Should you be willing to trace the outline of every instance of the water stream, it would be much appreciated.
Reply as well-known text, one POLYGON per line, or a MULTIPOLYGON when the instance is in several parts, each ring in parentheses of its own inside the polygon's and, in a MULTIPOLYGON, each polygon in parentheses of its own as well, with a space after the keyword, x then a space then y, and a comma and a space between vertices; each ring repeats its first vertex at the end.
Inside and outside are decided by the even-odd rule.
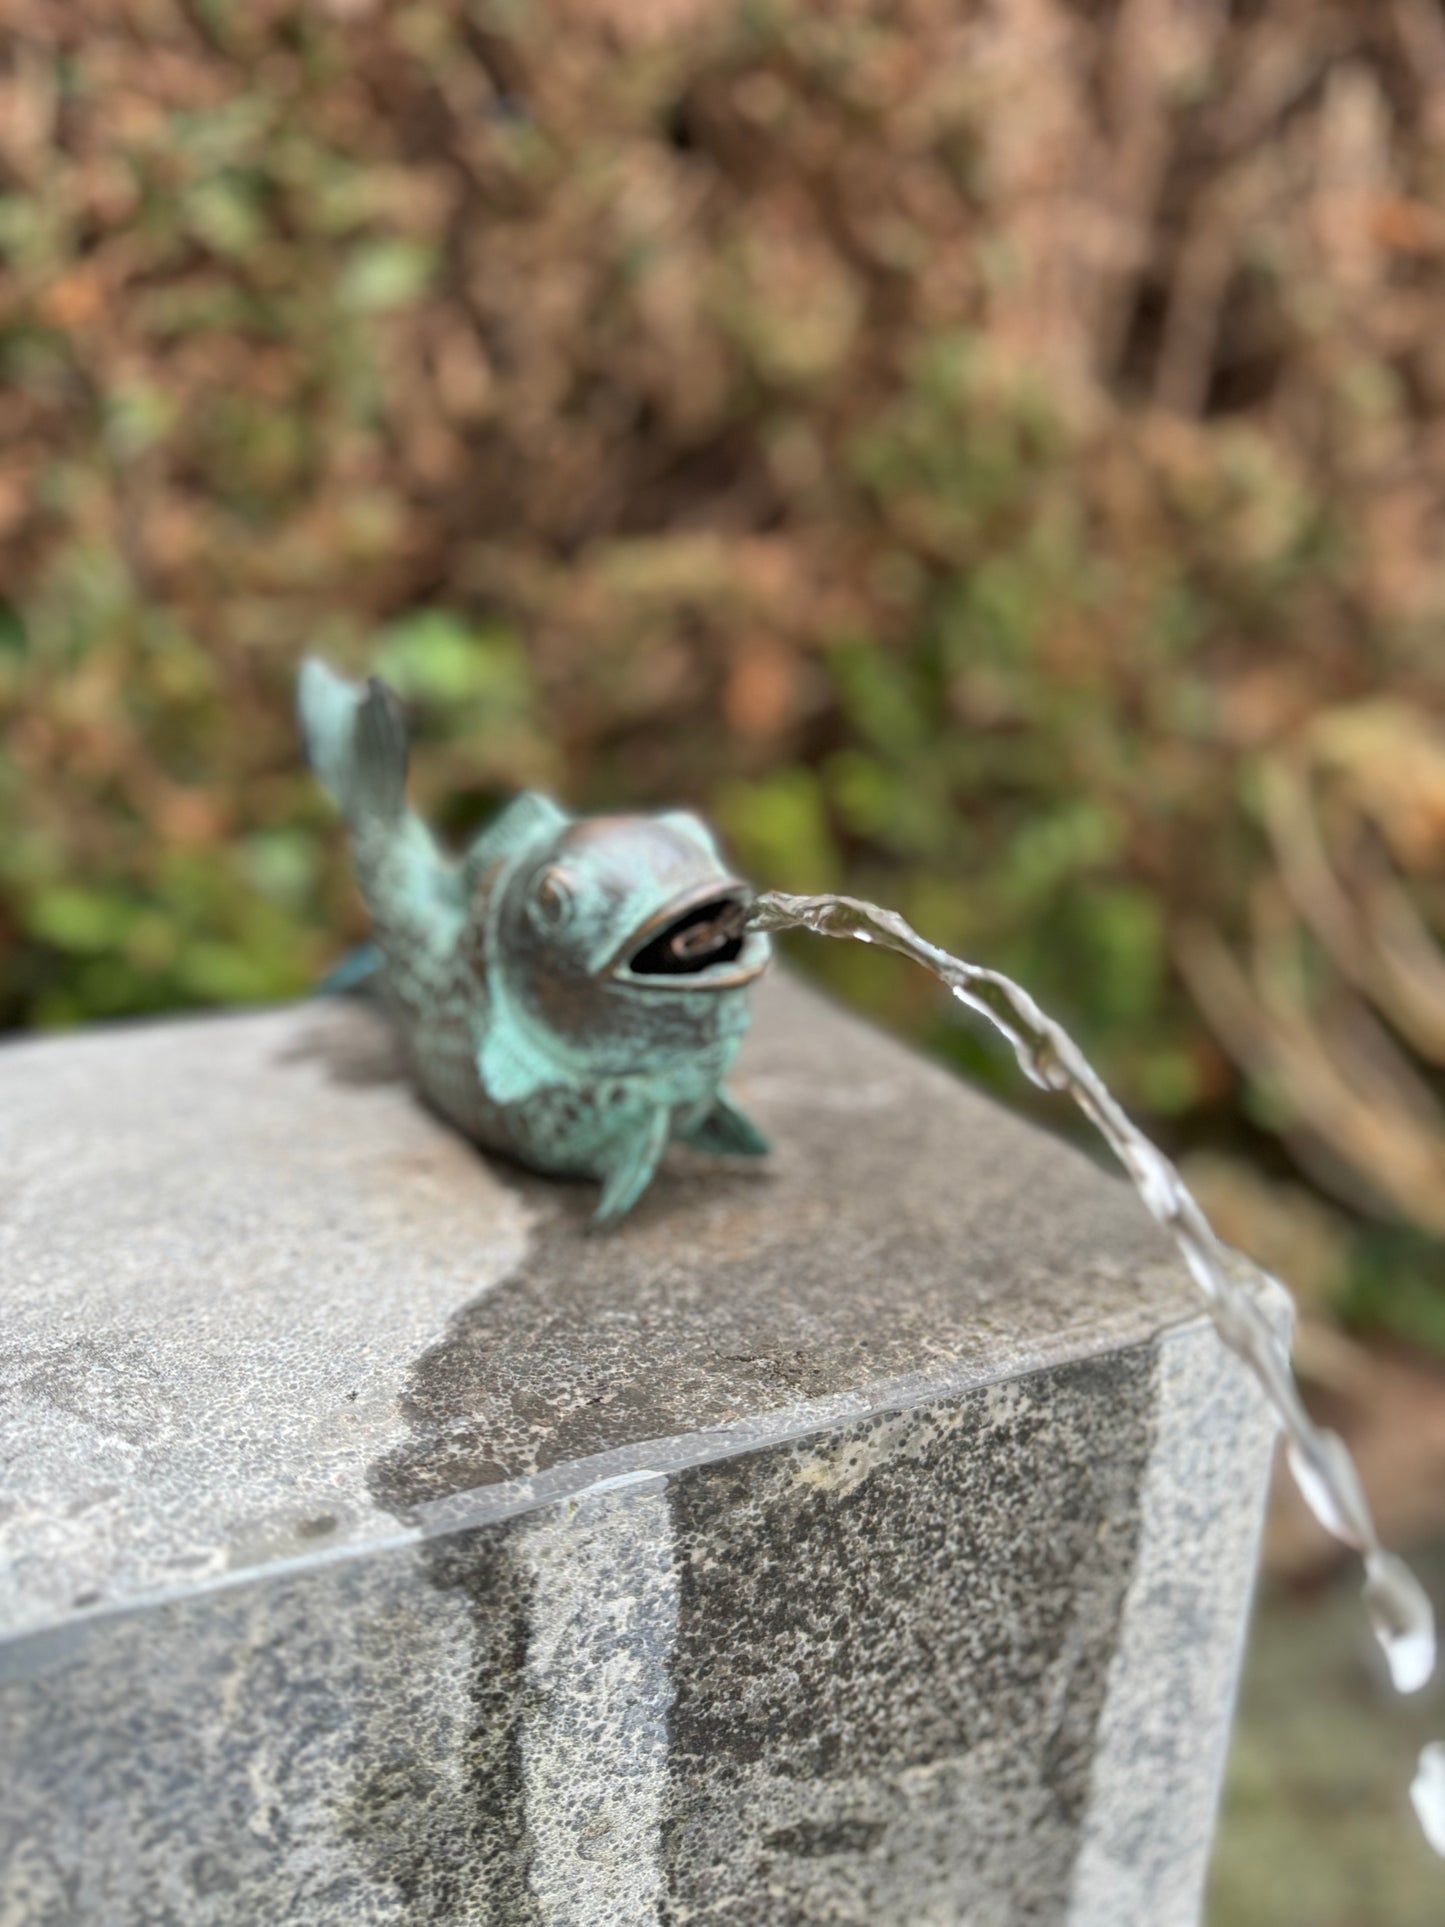
MULTIPOLYGON (((924 940, 899 915, 863 901, 836 895, 807 896, 767 893, 755 900, 750 919, 763 930, 808 929, 816 934, 891 948, 919 963, 1008 1040, 1025 1075, 1043 1089, 1067 1093, 1102 1135, 1127 1171, 1149 1213, 1175 1240, 1223 1341, 1251 1369, 1280 1421, 1292 1473, 1305 1501, 1324 1527, 1364 1561, 1364 1603, 1397 1691, 1408 1694, 1424 1686, 1435 1670, 1436 1644, 1433 1611, 1424 1590, 1404 1562, 1381 1547, 1353 1460, 1340 1436, 1315 1424, 1303 1406, 1291 1368, 1288 1346, 1265 1309, 1273 1281, 1257 1267, 1222 1246, 1175 1166, 1137 1129, 1066 1031, 1044 1014, 1027 991, 999 972, 962 961, 924 940)), ((1410 1793, 1424 1831, 1433 1848, 1445 1857, 1445 1744, 1427 1746, 1410 1793)))

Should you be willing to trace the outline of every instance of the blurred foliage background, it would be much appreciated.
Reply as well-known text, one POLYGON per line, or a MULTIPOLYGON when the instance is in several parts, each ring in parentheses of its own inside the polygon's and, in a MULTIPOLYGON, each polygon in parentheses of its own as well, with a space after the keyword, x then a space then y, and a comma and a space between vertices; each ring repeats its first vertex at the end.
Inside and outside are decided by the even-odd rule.
MULTIPOLYGON (((815 9, 792 0, 572 0, 541 8, 418 0, 20 0, 0 111, 0 564, 0 1020, 34 1026, 302 992, 361 927, 339 840, 297 754, 290 690, 302 648, 392 676, 419 713, 423 800, 460 833, 517 784, 546 784, 579 806, 697 802, 760 882, 877 895, 949 947, 1011 970, 1078 1031, 1121 1093, 1188 1161, 1225 1227, 1348 1322, 1445 1350, 1445 955, 1445 17, 1427 0, 1353 6, 932 0, 815 9)), ((845 952, 804 958, 868 1008, 985 1078, 1009 1075, 906 969, 845 952)))
MULTIPOLYGON (((1445 18, 1435 0, 1025 0, 806 5, 800 0, 375 0, 11 0, 0 96, 0 1025, 45 1025, 300 994, 362 927, 337 830, 301 765, 290 704, 304 649, 388 675, 415 706, 421 800, 460 835, 518 784, 547 785, 580 807, 694 802, 718 820, 750 875, 795 890, 843 886, 897 906, 935 940, 1022 977, 1187 1166, 1225 1232, 1277 1266, 1306 1302, 1305 1369, 1347 1406, 1411 1364, 1341 1337, 1339 1327, 1445 1352, 1445 652, 1445 18)), ((799 960, 878 1016, 1024 1102, 1010 1072, 900 964, 831 946, 799 960)), ((1445 1489, 1439 1426, 1424 1476, 1404 1480, 1406 1524, 1445 1489)), ((1302 1526, 1282 1560, 1318 1557, 1302 1526)))
MULTIPOLYGON (((460 835, 519 784, 546 785, 580 807, 693 802, 717 819, 752 877, 795 890, 842 886, 899 907, 932 939, 1022 977, 1185 1165, 1224 1232, 1278 1268, 1304 1301, 1301 1361, 1319 1403, 1353 1436, 1391 1538, 1437 1525, 1445 1493, 1445 1108, 1445 16, 1436 0, 838 0, 8 0, 0 102, 0 1026, 39 1026, 301 994, 362 928, 337 829, 301 765, 290 705, 302 651, 382 670, 413 703, 422 803, 460 835)), ((797 959, 865 1009, 1025 1103, 1013 1074, 895 959, 820 945, 797 959)), ((1282 1513, 1271 1545, 1278 1570, 1308 1572, 1324 1555, 1298 1514, 1282 1513)))

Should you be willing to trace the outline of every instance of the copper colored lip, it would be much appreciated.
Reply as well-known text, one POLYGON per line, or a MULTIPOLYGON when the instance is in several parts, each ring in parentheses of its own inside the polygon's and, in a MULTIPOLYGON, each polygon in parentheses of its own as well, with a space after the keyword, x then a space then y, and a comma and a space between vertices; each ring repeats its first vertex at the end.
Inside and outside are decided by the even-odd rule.
MULTIPOLYGON (((729 966, 709 967, 700 972, 665 976, 637 975, 630 971, 630 959, 653 938, 689 911, 705 903, 728 898, 750 905, 753 893, 739 878, 712 879, 680 894, 655 913, 628 937, 598 974, 636 987, 676 992, 688 989, 724 989, 746 984, 759 976, 769 960, 766 951, 757 961, 747 962, 741 956, 729 966)), ((743 939, 745 946, 751 933, 745 931, 743 939)))

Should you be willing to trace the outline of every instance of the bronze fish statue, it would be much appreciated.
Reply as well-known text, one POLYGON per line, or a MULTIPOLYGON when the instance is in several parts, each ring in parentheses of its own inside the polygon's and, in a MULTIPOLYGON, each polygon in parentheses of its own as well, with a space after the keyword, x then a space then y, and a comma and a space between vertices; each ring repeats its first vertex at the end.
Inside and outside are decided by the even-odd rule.
POLYGON ((576 818, 535 791, 515 797, 457 858, 447 855, 406 802, 407 738, 399 702, 379 679, 358 687, 311 658, 299 678, 299 712, 309 760, 350 826, 356 874, 371 917, 384 987, 415 1081, 431 1105, 477 1142, 543 1172, 594 1178, 603 1184, 597 1221, 615 1221, 642 1196, 671 1138, 716 1154, 763 1156, 768 1141, 721 1087, 749 1023, 748 989, 770 960, 769 938, 746 925, 752 892, 726 868, 709 827, 691 812, 576 818))

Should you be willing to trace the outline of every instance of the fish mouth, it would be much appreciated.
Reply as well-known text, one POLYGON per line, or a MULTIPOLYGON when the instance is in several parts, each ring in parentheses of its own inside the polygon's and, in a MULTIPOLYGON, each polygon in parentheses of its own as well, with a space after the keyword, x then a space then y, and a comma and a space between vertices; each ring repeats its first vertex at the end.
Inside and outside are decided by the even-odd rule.
POLYGON ((755 979, 765 967, 771 950, 763 936, 746 928, 753 897, 746 884, 730 879, 714 879, 666 905, 631 935, 604 973, 617 981, 649 989, 723 989, 741 986, 755 979))

